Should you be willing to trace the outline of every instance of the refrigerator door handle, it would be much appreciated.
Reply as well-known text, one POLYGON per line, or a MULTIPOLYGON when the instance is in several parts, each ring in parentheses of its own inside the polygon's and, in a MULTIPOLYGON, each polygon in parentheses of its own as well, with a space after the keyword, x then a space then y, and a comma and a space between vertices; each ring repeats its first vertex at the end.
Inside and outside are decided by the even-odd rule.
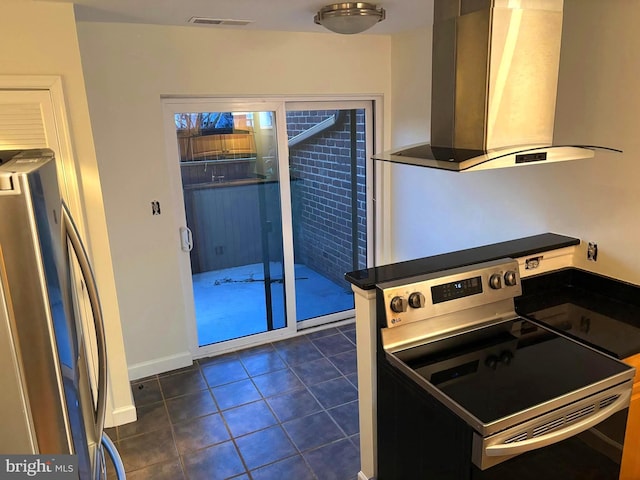
MULTIPOLYGON (((76 226, 65 203, 62 201, 61 219, 63 234, 63 240, 68 239, 77 258, 86 287, 94 321, 97 347, 98 379, 96 414, 96 432, 98 443, 102 437, 106 410, 107 376, 107 366, 106 345, 103 316, 94 275, 85 249, 76 226)), ((70 259, 66 254, 64 259, 67 263, 67 272, 71 272, 70 259)))
POLYGON ((102 446, 109 456, 114 466, 117 480, 126 480, 125 468, 122 461, 120 456, 113 442, 107 434, 103 432, 102 439, 102 446))

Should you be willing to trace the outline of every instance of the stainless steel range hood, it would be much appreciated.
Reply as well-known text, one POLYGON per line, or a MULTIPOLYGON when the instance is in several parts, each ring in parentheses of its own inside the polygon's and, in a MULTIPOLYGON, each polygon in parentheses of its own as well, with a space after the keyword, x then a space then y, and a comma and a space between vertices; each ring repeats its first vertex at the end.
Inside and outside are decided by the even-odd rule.
POLYGON ((373 159, 457 171, 468 171, 491 168, 500 168, 542 162, 555 162, 593 157, 595 149, 618 150, 604 147, 577 145, 553 145, 553 135, 562 30, 563 0, 434 0, 433 48, 432 53, 431 144, 419 144, 375 155, 373 159))

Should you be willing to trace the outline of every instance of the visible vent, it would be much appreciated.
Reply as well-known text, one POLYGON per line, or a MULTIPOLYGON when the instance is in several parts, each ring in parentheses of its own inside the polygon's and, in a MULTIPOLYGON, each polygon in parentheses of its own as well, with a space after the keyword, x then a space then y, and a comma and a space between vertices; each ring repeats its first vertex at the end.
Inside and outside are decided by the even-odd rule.
POLYGON ((40 102, 36 99, 22 103, 8 104, 3 104, 0 113, 0 145, 3 150, 8 150, 43 147, 47 145, 44 121, 43 120, 43 108, 40 102))
POLYGON ((566 422, 569 423, 580 419, 584 417, 589 415, 595 411, 595 405, 590 405, 579 410, 567 414, 566 418, 566 422))
POLYGON ((613 403, 614 402, 619 398, 619 395, 614 395, 601 400, 599 404, 601 409, 606 407, 613 403))
POLYGON ((563 426, 564 422, 564 418, 562 417, 546 423, 535 428, 534 428, 532 436, 535 437, 543 435, 548 432, 554 430, 563 426))
POLYGON ((251 20, 223 19, 218 19, 206 17, 197 17, 193 16, 188 21, 189 23, 207 25, 215 25, 238 26, 244 26, 254 22, 251 20))
POLYGON ((616 401, 621 395, 613 395, 588 405, 551 420, 541 425, 536 426, 532 431, 526 430, 518 433, 510 437, 504 441, 505 444, 514 443, 541 436, 565 426, 569 424, 590 416, 598 410, 604 409, 616 401))
POLYGON ((509 438, 504 442, 505 444, 523 441, 527 439, 528 437, 528 431, 527 433, 526 431, 519 434, 509 438))

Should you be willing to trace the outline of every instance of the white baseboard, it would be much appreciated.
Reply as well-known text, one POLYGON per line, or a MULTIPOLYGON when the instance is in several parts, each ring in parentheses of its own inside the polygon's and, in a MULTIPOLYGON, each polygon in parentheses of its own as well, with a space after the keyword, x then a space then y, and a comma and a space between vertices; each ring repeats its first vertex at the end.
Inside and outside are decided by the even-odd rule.
POLYGON ((370 480, 368 476, 361 471, 358 474, 358 480, 370 480))
POLYGON ((184 352, 182 353, 173 355, 149 361, 143 362, 129 366, 128 371, 130 380, 135 380, 180 368, 192 365, 193 362, 191 352, 184 352))
POLYGON ((105 423, 105 427, 113 427, 136 421, 137 417, 136 410, 134 404, 116 409, 112 411, 108 422, 105 423))

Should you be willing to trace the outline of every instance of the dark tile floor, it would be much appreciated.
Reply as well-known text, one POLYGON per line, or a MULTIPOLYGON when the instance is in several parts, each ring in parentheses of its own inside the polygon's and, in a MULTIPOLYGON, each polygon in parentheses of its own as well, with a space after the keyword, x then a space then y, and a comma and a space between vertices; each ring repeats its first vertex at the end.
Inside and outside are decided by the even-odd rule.
POLYGON ((193 366, 133 382, 132 386, 138 414, 137 422, 107 430, 121 454, 129 480, 221 480, 225 479, 246 480, 356 480, 359 469, 359 443, 355 335, 355 326, 351 324, 221 356, 198 360, 193 366))

